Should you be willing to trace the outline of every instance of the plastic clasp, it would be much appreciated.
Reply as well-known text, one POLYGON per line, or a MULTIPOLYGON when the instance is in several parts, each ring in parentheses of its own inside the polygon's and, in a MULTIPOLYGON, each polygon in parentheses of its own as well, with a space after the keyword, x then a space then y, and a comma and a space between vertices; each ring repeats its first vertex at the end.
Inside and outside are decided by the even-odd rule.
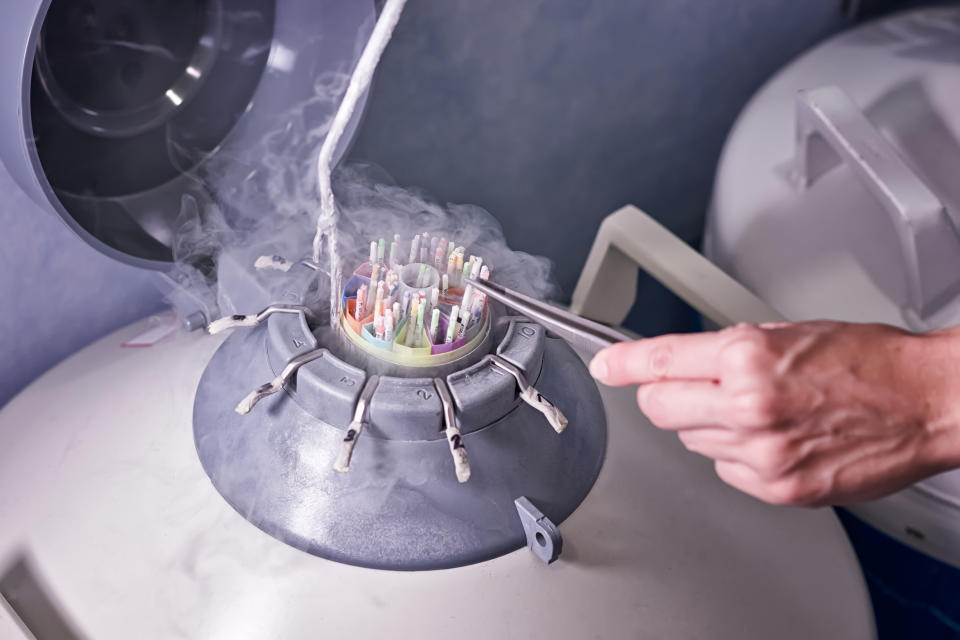
POLYGON ((528 498, 522 496, 514 500, 527 540, 527 544, 531 551, 546 564, 554 562, 559 556, 562 550, 562 537, 556 525, 538 509, 532 503, 528 498))

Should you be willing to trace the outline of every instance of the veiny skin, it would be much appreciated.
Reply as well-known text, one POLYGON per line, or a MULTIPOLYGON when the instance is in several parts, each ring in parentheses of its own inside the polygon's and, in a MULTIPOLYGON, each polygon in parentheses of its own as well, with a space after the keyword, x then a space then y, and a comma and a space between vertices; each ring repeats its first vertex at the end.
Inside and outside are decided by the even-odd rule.
POLYGON ((918 336, 886 325, 815 321, 759 325, 741 325, 717 332, 664 336, 615 345, 596 354, 590 370, 600 382, 615 386, 640 384, 637 396, 640 409, 661 429, 675 431, 687 449, 713 459, 718 476, 730 485, 769 503, 820 507, 878 498, 936 473, 960 466, 960 327, 918 336))

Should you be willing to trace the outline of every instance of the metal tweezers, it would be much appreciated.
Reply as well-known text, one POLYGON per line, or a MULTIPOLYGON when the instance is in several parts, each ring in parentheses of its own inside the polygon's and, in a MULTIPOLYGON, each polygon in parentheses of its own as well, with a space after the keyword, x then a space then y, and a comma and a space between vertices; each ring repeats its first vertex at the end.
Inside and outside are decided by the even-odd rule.
POLYGON ((492 299, 535 321, 565 340, 577 349, 593 354, 617 342, 633 341, 635 338, 623 332, 603 324, 587 319, 568 311, 491 282, 477 279, 469 281, 469 284, 492 299))

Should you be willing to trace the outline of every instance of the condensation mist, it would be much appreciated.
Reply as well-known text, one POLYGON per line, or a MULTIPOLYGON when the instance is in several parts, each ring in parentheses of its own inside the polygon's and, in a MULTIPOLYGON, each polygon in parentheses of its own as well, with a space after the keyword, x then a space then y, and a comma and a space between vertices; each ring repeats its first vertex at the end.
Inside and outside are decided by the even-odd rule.
MULTIPOLYGON (((292 262, 310 259, 319 202, 316 187, 315 155, 322 141, 326 124, 309 127, 309 106, 293 114, 278 131, 266 137, 245 162, 234 161, 232 168, 213 175, 214 197, 206 203, 185 195, 177 225, 174 246, 176 280, 181 284, 170 300, 191 305, 198 299, 217 304, 220 315, 258 312, 260 307, 277 300, 288 279, 283 271, 255 269, 254 264, 259 256, 280 256, 292 262), (251 291, 263 292, 262 296, 250 296, 251 291)), ((551 298, 557 290, 551 276, 552 265, 548 259, 509 249, 499 222, 486 210, 470 204, 440 204, 421 191, 396 185, 380 168, 371 165, 347 165, 334 171, 333 184, 337 200, 341 272, 347 274, 366 259, 370 242, 383 238, 387 246, 399 234, 404 251, 415 234, 445 237, 485 260, 493 281, 540 298, 551 298)), ((329 288, 329 267, 325 255, 319 265, 316 303, 319 317, 326 317, 329 288)), ((321 85, 325 100, 331 85, 321 85)))

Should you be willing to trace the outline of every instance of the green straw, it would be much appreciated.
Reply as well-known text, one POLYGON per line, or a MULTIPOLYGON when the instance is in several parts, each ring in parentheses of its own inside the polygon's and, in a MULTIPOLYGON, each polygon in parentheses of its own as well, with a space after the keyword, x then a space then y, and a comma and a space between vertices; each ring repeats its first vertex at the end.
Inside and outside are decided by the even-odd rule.
POLYGON ((430 335, 431 341, 435 343, 438 329, 439 325, 439 321, 440 313, 438 308, 434 308, 432 312, 430 327, 430 335))

